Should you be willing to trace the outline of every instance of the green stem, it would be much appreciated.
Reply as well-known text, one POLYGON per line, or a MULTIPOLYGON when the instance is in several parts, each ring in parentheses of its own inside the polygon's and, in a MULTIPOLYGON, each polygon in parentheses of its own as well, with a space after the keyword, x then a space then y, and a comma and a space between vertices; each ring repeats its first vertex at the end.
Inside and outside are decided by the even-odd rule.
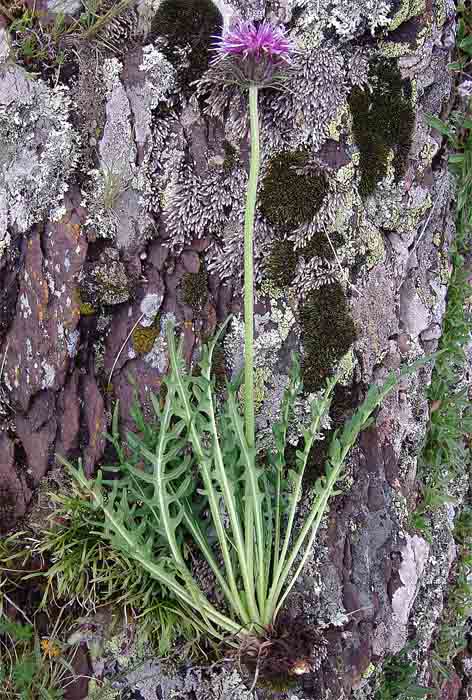
POLYGON ((254 227, 258 179, 260 168, 260 152, 258 106, 258 88, 257 84, 250 84, 249 92, 250 135, 251 139, 250 167, 245 214, 244 237, 244 309, 245 337, 244 410, 246 439, 249 447, 254 447, 255 441, 254 375, 254 292, 253 249, 254 227))

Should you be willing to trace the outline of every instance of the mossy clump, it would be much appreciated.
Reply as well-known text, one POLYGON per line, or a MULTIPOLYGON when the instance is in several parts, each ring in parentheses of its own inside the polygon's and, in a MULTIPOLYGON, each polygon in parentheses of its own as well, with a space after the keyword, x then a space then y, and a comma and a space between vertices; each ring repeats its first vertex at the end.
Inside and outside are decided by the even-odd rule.
POLYGON ((238 154, 236 149, 226 140, 224 140, 223 145, 224 152, 225 156, 223 164, 223 171, 227 174, 231 172, 234 169, 238 159, 238 154))
POLYGON ((222 343, 219 341, 214 349, 213 353, 211 369, 211 374, 215 381, 215 385, 217 390, 225 389, 229 376, 228 373, 228 369, 226 365, 226 353, 222 343))
POLYGON ((274 225, 287 226, 293 228, 303 223, 309 222, 320 208, 327 191, 327 184, 325 176, 321 173, 306 172, 308 156, 305 151, 295 151, 293 152, 284 152, 271 159, 267 172, 262 182, 260 197, 260 209, 263 215, 274 225))
POLYGON ((91 316, 97 314, 96 310, 90 302, 82 302, 79 306, 79 311, 81 316, 91 316))
MULTIPOLYGON (((294 241, 287 239, 283 239, 275 241, 270 252, 267 260, 266 269, 268 278, 279 288, 290 286, 295 279, 297 266, 301 257, 308 261, 315 257, 318 257, 325 260, 333 260, 335 256, 326 235, 321 232, 317 232, 304 248, 295 248, 294 241)), ((336 232, 330 235, 331 241, 334 246, 342 245, 343 240, 341 235, 336 232)))
POLYGON ((201 312, 208 299, 208 276, 205 268, 201 264, 200 269, 197 273, 185 273, 182 279, 181 283, 182 301, 196 312, 201 312))
POLYGON ((133 331, 131 338, 133 349, 140 354, 145 354, 151 351, 155 341, 159 334, 159 324, 154 324, 151 326, 147 327, 139 325, 133 331))
POLYGON ((294 242, 290 240, 279 240, 274 243, 267 260, 267 274, 270 280, 278 287, 290 286, 294 279, 299 256, 298 251, 295 251, 294 242))
POLYGON ((325 379, 335 367, 337 362, 347 353, 356 339, 356 331, 354 323, 349 311, 346 297, 340 284, 336 282, 320 288, 309 295, 300 310, 300 321, 304 351, 302 366, 304 387, 309 393, 322 388, 325 379))
POLYGON ((258 679, 257 686, 259 688, 266 689, 273 692, 278 694, 296 687, 298 684, 297 678, 292 677, 287 674, 283 674, 279 678, 269 679, 258 679))
POLYGON ((213 37, 220 34, 223 22, 222 17, 214 3, 210 0, 164 0, 159 7, 153 19, 152 32, 167 39, 167 45, 161 51, 171 63, 177 67, 181 87, 186 95, 191 94, 194 89, 191 84, 201 77, 208 68, 211 55, 210 51, 213 43, 213 37), (182 54, 186 58, 182 62, 182 54))
POLYGON ((373 193, 377 185, 387 174, 389 153, 393 150, 394 155, 393 164, 397 181, 405 174, 415 121, 415 113, 410 100, 411 94, 411 81, 402 77, 396 60, 382 57, 371 61, 369 69, 370 88, 363 89, 356 86, 350 94, 349 103, 353 118, 353 130, 356 143, 360 151, 360 162, 361 180, 359 189, 361 196, 366 197, 373 193))

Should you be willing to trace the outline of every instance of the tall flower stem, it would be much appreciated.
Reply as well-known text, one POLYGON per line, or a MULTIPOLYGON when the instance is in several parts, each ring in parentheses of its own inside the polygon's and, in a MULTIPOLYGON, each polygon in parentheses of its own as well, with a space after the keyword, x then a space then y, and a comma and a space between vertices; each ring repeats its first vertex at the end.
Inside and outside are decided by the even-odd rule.
POLYGON ((245 334, 244 362, 245 366, 244 377, 244 408, 245 432, 248 445, 253 448, 255 441, 254 374, 254 275, 253 266, 254 226, 258 180, 260 169, 260 149, 258 103, 258 84, 250 83, 249 90, 250 138, 251 142, 250 161, 250 169, 246 201, 244 235, 244 312, 245 334))

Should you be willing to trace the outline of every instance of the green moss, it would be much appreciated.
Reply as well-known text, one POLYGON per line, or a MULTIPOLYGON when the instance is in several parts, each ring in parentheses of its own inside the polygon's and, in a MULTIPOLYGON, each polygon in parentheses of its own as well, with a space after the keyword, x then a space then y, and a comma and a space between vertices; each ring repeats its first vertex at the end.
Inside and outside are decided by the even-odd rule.
MULTIPOLYGON (((334 260, 334 254, 327 238, 327 236, 320 232, 315 234, 305 247, 296 249, 293 241, 286 239, 279 240, 274 243, 268 257, 266 268, 268 278, 279 288, 290 286, 293 282, 300 257, 304 257, 308 261, 314 257, 318 257, 327 260, 334 260)), ((336 232, 330 236, 334 246, 342 245, 343 241, 343 237, 336 232)))
POLYGON ((211 375, 215 382, 216 389, 219 390, 224 388, 228 379, 228 373, 226 365, 226 355, 224 347, 220 340, 214 349, 213 354, 211 370, 211 375))
POLYGON ((262 213, 272 224, 295 227, 312 219, 314 215, 320 208, 327 191, 327 184, 325 176, 321 173, 303 173, 299 171, 307 166, 307 154, 303 151, 283 152, 271 159, 267 172, 262 182, 260 197, 260 208, 262 213))
POLYGON ((287 674, 284 674, 280 676, 280 678, 263 679, 258 679, 257 687, 261 688, 266 689, 275 693, 282 693, 291 689, 298 685, 297 679, 292 677, 287 674))
POLYGON ((304 386, 306 390, 310 392, 318 390, 323 384, 325 379, 341 359, 349 350, 356 338, 356 330, 350 314, 344 291, 339 283, 333 283, 311 293, 300 309, 300 321, 304 351, 302 366, 304 386))
POLYGON ((199 312, 203 309, 208 299, 208 275, 202 264, 198 273, 185 273, 181 282, 182 300, 186 305, 191 307, 194 311, 199 312))
MULTIPOLYGON (((304 256, 308 260, 314 257, 319 257, 328 260, 334 260, 335 256, 327 237, 323 232, 317 232, 305 247, 299 250, 300 254, 304 256)), ((344 240, 343 235, 337 232, 330 233, 331 242, 335 248, 344 244, 344 240)))
POLYGON ((405 174, 415 120, 414 110, 411 103, 411 81, 402 79, 396 60, 383 58, 375 58, 370 64, 369 75, 371 89, 354 88, 350 94, 349 103, 353 118, 353 130, 356 143, 360 151, 360 160, 359 164, 361 173, 360 194, 365 197, 373 193, 377 185, 387 174, 389 153, 393 150, 394 155, 393 162, 396 178, 400 179, 405 174))
POLYGON ((213 41, 212 37, 221 33, 222 21, 221 14, 211 0, 164 0, 159 7, 152 24, 152 31, 168 40, 168 44, 163 50, 164 55, 178 68, 179 81, 183 92, 187 95, 193 92, 192 82, 201 77, 208 68, 210 59, 210 52, 213 41), (182 62, 182 52, 186 59, 182 62))
POLYGON ((132 346, 135 351, 140 354, 145 354, 151 351, 155 341, 159 333, 159 324, 157 323, 147 327, 139 325, 134 329, 131 338, 132 346))
POLYGON ((226 139, 223 143, 225 157, 223 165, 223 171, 226 173, 230 173, 234 168, 236 164, 238 159, 238 155, 237 151, 226 139))
POLYGON ((80 315, 83 316, 91 316, 96 314, 96 310, 90 302, 82 302, 79 306, 80 315))
POLYGON ((276 286, 281 287, 289 286, 293 281, 299 256, 294 247, 294 242, 287 240, 279 240, 274 243, 270 252, 267 263, 267 274, 269 278, 276 286))

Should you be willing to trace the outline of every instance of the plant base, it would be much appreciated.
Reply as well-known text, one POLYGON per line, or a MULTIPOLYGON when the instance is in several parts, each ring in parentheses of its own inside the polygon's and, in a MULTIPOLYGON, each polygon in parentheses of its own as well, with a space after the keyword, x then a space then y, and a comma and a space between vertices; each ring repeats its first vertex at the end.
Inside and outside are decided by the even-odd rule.
POLYGON ((320 651, 324 651, 325 645, 320 634, 314 626, 308 624, 299 617, 284 616, 279 618, 276 624, 263 630, 260 636, 248 635, 243 638, 239 651, 239 660, 240 666, 247 670, 253 683, 262 686, 277 688, 292 686, 296 681, 297 677, 311 673, 319 666, 320 659, 323 655, 320 651))

